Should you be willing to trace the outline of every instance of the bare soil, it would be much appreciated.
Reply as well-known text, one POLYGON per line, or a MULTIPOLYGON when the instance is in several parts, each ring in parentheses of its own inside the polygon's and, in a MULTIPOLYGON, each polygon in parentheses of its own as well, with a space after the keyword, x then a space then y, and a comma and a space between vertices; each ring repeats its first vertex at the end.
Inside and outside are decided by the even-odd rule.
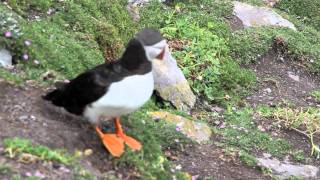
POLYGON ((252 91, 252 95, 246 97, 246 101, 253 107, 257 107, 259 105, 267 105, 271 106, 282 105, 286 105, 300 107, 312 106, 319 107, 320 105, 311 94, 315 90, 319 90, 320 86, 320 82, 318 77, 314 75, 309 73, 303 66, 289 59, 284 58, 280 56, 271 48, 268 53, 264 56, 255 64, 248 67, 253 70, 256 74, 258 78, 258 84, 256 88, 252 91), (295 76, 296 79, 290 77, 295 76))
POLYGON ((240 162, 240 161, 236 155, 228 155, 224 150, 217 146, 213 144, 208 144, 206 145, 190 145, 186 147, 186 150, 178 155, 178 159, 174 164, 181 165, 184 170, 191 173, 194 176, 201 180, 204 179, 234 180, 254 180, 262 180, 273 179, 269 176, 263 174, 261 170, 252 168, 247 166, 240 162))
MULTIPOLYGON (((3 148, 2 143, 3 139, 11 137, 19 137, 29 139, 32 143, 44 145, 54 149, 65 149, 72 153, 78 150, 83 151, 86 149, 93 149, 93 155, 86 157, 81 160, 81 164, 95 176, 99 179, 105 172, 116 171, 120 177, 126 178, 130 173, 131 169, 122 169, 118 170, 113 164, 109 155, 104 148, 92 127, 82 119, 71 115, 59 108, 54 107, 50 104, 42 100, 41 95, 45 93, 41 88, 29 86, 17 87, 6 82, 0 80, 0 87, 1 91, 0 98, 0 155, 0 162, 9 164, 18 172, 22 175, 26 175, 27 172, 34 173, 38 170, 48 177, 55 179, 69 179, 74 176, 71 168, 69 172, 61 171, 60 166, 64 165, 41 162, 26 164, 18 163, 16 159, 10 159, 3 156, 3 148)), ((8 179, 8 175, 3 177, 0 173, 0 179, 8 179)))

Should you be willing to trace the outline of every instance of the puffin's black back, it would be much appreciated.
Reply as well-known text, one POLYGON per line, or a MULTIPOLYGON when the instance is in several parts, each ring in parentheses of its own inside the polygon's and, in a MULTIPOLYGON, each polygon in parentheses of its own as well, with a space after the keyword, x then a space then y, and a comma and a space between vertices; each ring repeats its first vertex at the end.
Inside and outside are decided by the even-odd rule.
POLYGON ((64 107, 68 111, 74 114, 78 115, 82 114, 86 106, 97 100, 101 97, 107 92, 109 87, 112 83, 120 81, 128 76, 135 75, 142 75, 147 73, 152 70, 151 62, 147 59, 144 48, 140 41, 136 39, 132 39, 128 44, 126 49, 122 57, 118 61, 112 62, 108 64, 102 64, 96 67, 81 74, 67 84, 43 96, 44 99, 52 102, 54 105, 64 107))

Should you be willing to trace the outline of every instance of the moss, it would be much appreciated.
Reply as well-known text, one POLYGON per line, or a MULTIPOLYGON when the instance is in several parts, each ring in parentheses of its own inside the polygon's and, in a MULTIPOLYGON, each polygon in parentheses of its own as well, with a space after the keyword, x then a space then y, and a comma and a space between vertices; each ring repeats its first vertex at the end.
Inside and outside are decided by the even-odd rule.
POLYGON ((239 59, 242 63, 246 64, 257 61, 262 56, 274 45, 275 39, 280 38, 284 40, 285 44, 285 49, 282 49, 282 54, 294 60, 298 60, 308 65, 310 70, 319 74, 320 70, 320 33, 312 28, 310 27, 306 27, 300 31, 294 31, 290 29, 284 28, 270 28, 264 27, 262 28, 252 28, 239 31, 235 33, 229 44, 233 57, 239 59))
POLYGON ((43 13, 47 12, 49 9, 49 8, 53 6, 53 0, 10 0, 9 2, 8 0, 8 5, 17 13, 23 16, 27 16, 29 11, 35 11, 43 13))
POLYGON ((318 30, 320 30, 320 0, 281 0, 277 5, 276 7, 292 15, 295 15, 304 22, 312 26, 318 30))
POLYGON ((119 160, 115 160, 120 167, 126 166, 132 167, 136 167, 142 175, 144 179, 174 179, 174 177, 181 177, 178 179, 187 179, 184 173, 179 171, 175 172, 171 172, 171 164, 164 156, 162 149, 168 149, 176 151, 179 151, 186 143, 190 143, 190 140, 186 138, 182 133, 177 132, 173 126, 162 121, 155 121, 150 117, 146 113, 152 109, 155 110, 158 108, 150 101, 144 108, 131 115, 126 118, 122 119, 123 123, 130 127, 130 129, 127 133, 133 136, 143 143, 143 149, 139 152, 135 152, 127 151, 119 160))
MULTIPOLYGON (((218 130, 218 133, 222 134, 224 139, 223 141, 229 146, 236 148, 243 151, 242 154, 245 153, 249 154, 254 151, 260 150, 271 154, 277 157, 283 157, 288 154, 293 155, 293 152, 295 152, 289 142, 284 139, 278 138, 274 138, 270 135, 268 133, 262 132, 258 129, 256 125, 252 121, 251 113, 252 115, 252 110, 248 109, 244 109, 236 112, 226 112, 225 116, 226 118, 226 122, 228 127, 224 129, 218 130)), ((250 164, 252 162, 250 159, 250 164)))

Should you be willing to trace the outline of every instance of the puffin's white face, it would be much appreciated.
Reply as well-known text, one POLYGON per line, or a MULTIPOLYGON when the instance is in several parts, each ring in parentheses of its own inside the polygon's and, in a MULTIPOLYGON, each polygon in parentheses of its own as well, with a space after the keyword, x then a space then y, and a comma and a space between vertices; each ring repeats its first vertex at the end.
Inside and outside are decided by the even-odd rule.
POLYGON ((166 49, 167 44, 166 40, 163 40, 153 45, 149 46, 144 46, 146 53, 146 55, 149 61, 154 61, 152 60, 157 59, 162 60, 165 52, 165 47, 166 49))

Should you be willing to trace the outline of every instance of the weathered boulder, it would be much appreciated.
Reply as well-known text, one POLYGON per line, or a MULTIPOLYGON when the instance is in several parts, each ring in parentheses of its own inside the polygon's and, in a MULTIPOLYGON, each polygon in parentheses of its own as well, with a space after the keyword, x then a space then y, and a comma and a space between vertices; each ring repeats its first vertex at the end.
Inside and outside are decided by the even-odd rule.
POLYGON ((152 117, 154 119, 162 119, 170 123, 172 123, 176 126, 176 130, 182 133, 188 137, 189 138, 199 143, 204 143, 211 139, 210 138, 212 133, 210 127, 204 123, 193 121, 184 117, 172 114, 168 112, 162 111, 157 111, 155 112, 149 112, 148 115, 152 117))
POLYGON ((238 17, 242 22, 245 28, 250 27, 270 26, 274 26, 287 27, 296 30, 295 26, 289 21, 285 19, 275 12, 270 8, 253 6, 245 3, 235 1, 234 4, 234 9, 233 11, 234 15, 238 17))
POLYGON ((153 69, 154 76, 155 82, 155 89, 160 96, 165 100, 170 102, 178 109, 184 111, 189 111, 194 105, 196 101, 196 97, 193 93, 184 75, 177 65, 177 62, 171 54, 167 46, 164 57, 162 61, 155 61, 153 69))

